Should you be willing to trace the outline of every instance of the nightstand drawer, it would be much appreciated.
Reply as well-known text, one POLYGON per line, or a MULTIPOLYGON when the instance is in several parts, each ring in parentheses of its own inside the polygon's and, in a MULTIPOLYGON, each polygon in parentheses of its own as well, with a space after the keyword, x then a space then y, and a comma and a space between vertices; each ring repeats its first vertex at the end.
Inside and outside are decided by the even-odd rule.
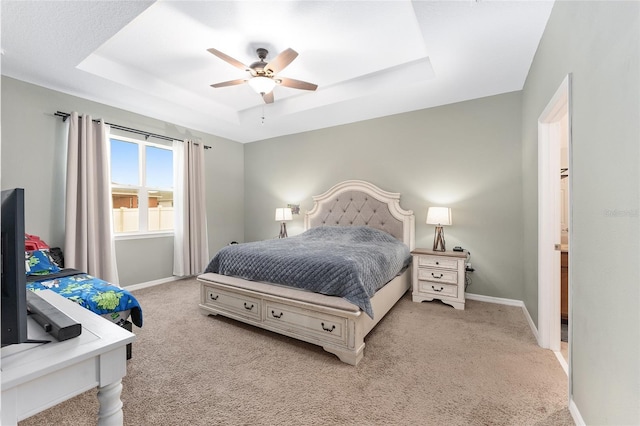
POLYGON ((418 269, 418 280, 424 280, 441 283, 457 284, 458 280, 458 275, 457 270, 448 270, 432 268, 426 268, 426 267, 418 269))
POLYGON ((452 259, 439 256, 420 255, 418 258, 418 266, 423 267, 430 267, 450 269, 456 270, 458 265, 456 259, 452 259))
POLYGON ((420 280, 418 287, 418 291, 422 293, 426 293, 443 296, 458 297, 458 286, 455 284, 447 284, 443 283, 441 284, 430 281, 424 281, 420 280))

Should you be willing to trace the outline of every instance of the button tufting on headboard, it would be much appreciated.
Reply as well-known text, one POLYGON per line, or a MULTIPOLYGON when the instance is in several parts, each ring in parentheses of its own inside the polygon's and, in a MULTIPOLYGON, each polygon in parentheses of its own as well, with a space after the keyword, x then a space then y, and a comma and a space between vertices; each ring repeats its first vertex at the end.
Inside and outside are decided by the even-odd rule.
POLYGON ((357 191, 346 191, 330 201, 320 204, 318 208, 316 217, 321 218, 316 222, 312 219, 311 226, 314 223, 324 224, 329 223, 334 223, 337 225, 351 225, 370 226, 381 229, 402 240, 403 236, 403 229, 402 222, 394 218, 389 210, 387 203, 380 201, 361 192, 357 191), (334 208, 339 206, 339 210, 334 208))
POLYGON ((414 231, 415 219, 412 211, 402 209, 399 205, 400 194, 387 192, 368 182, 353 180, 337 184, 323 194, 314 197, 314 206, 305 216, 305 230, 317 226, 326 226, 334 224, 338 226, 368 226, 382 230, 405 242, 412 250, 415 242, 414 231))

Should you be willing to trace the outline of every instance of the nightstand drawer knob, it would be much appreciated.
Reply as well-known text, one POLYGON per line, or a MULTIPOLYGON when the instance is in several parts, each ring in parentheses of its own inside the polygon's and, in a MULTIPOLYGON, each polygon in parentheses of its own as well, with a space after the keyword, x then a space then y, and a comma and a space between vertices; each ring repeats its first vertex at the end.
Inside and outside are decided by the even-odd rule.
POLYGON ((437 279, 441 279, 443 276, 443 274, 442 273, 437 276, 433 273, 431 273, 432 277, 437 279))
POLYGON ((283 313, 284 312, 280 312, 280 313, 281 314, 277 315, 274 310, 272 310, 271 313, 274 318, 278 318, 278 319, 282 317, 283 313))
POLYGON ((219 295, 215 295, 214 297, 214 295, 210 293, 209 295, 210 299, 215 301, 216 300, 219 298, 219 295))
POLYGON ((442 292, 444 289, 444 287, 440 287, 439 289, 435 288, 435 286, 431 286, 434 291, 438 292, 442 292))
POLYGON ((436 261, 435 264, 438 265, 440 264, 439 261, 436 261))
POLYGON ((244 305, 245 309, 250 310, 252 310, 254 306, 254 304, 252 304, 249 306, 245 301, 244 305))

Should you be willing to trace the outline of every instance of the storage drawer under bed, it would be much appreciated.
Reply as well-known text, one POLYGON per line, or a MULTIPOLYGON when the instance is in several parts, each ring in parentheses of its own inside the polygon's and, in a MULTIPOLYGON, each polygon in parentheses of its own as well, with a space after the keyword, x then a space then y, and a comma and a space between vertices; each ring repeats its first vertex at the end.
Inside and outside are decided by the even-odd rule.
POLYGON ((210 287, 205 285, 203 289, 205 301, 204 304, 211 307, 244 316, 256 320, 260 321, 262 316, 261 311, 262 306, 260 299, 219 289, 210 287))
POLYGON ((275 302, 265 301, 265 324, 290 332, 307 336, 312 336, 330 342, 345 344, 347 343, 347 319, 329 314, 316 312, 275 302))

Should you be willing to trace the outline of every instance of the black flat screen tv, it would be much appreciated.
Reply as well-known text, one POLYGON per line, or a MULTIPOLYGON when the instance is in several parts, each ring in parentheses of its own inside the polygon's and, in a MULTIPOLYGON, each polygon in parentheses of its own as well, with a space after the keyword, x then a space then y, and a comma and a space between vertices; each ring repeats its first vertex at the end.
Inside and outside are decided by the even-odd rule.
POLYGON ((18 188, 1 191, 1 214, 0 218, 1 238, 1 312, 1 343, 2 347, 9 345, 27 342, 27 312, 26 289, 25 251, 24 189, 18 188))

